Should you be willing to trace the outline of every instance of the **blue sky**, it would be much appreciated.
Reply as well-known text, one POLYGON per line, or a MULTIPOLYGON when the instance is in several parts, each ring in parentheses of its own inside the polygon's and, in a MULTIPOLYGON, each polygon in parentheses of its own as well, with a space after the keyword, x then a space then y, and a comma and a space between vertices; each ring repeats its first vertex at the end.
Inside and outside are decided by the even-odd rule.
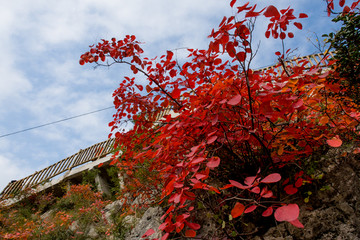
MULTIPOLYGON (((153 57, 178 48, 206 48, 209 40, 208 36, 212 28, 216 27, 223 17, 232 13, 229 2, 224 0, 156 0, 148 1, 134 0, 130 1, 116 0, 64 0, 60 1, 44 0, 18 0, 16 1, 1 1, 0 6, 0 44, 2 48, 0 60, 0 135, 6 134, 58 120, 112 106, 112 94, 124 74, 130 73, 120 66, 93 69, 91 65, 83 66, 78 65, 79 56, 87 50, 89 45, 96 43, 101 39, 120 38, 127 34, 135 34, 140 41, 145 42, 144 48, 146 56, 153 57)), ((108 110, 11 136, 0 138, 0 192, 11 179, 20 179, 30 174, 98 142, 105 140, 109 133, 108 122, 112 120, 113 109, 108 110)), ((306 38, 311 38, 315 42, 314 32, 320 35, 338 29, 325 14, 325 2, 320 0, 314 1, 306 0, 290 1, 266 1, 266 3, 285 8, 291 5, 295 10, 296 15, 303 11, 309 15, 309 19, 302 20, 305 29, 298 31, 294 27, 295 39, 286 42, 286 48, 297 48, 296 55, 303 55, 313 53, 317 51, 306 38)), ((259 20, 254 35, 260 43, 259 55, 252 66, 257 67, 269 65, 275 62, 274 52, 281 49, 281 42, 264 39, 265 22, 259 20)), ((184 51, 179 50, 178 55, 181 60, 184 56, 184 51)), ((238 0, 239 4, 246 2, 238 0)))

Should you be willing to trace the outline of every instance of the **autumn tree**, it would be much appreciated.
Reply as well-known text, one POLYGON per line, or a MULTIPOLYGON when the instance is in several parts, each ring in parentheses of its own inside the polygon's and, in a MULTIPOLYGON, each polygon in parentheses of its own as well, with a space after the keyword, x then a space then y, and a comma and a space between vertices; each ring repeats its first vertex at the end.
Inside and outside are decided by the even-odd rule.
MULTIPOLYGON (((125 77, 113 94, 115 107, 117 111, 109 125, 116 140, 115 148, 119 150, 112 163, 127 173, 129 185, 124 189, 135 195, 140 193, 157 204, 163 204, 167 209, 159 229, 164 231, 163 240, 175 233, 188 237, 194 237, 201 225, 196 222, 196 214, 203 207, 209 209, 220 224, 219 228, 229 239, 243 234, 245 227, 244 216, 251 213, 265 217, 274 216, 277 221, 286 221, 298 227, 304 227, 298 219, 299 209, 298 205, 287 200, 289 195, 295 195, 304 184, 311 183, 312 179, 307 173, 303 163, 306 158, 326 146, 339 147, 343 140, 360 140, 356 131, 360 117, 355 103, 345 96, 337 98, 344 89, 336 82, 327 81, 327 77, 336 71, 329 68, 335 61, 328 61, 326 54, 321 63, 326 67, 314 66, 308 69, 306 60, 300 60, 298 66, 288 67, 285 60, 287 52, 275 52, 279 56, 278 71, 271 69, 256 72, 248 67, 255 56, 252 39, 253 26, 250 19, 264 17, 269 23, 264 36, 282 41, 294 37, 295 33, 289 31, 291 25, 302 30, 301 18, 309 17, 304 13, 296 13, 293 8, 279 9, 271 5, 263 9, 249 3, 239 6, 232 0, 229 5, 237 12, 234 16, 224 17, 219 26, 211 31, 209 47, 205 50, 189 49, 188 61, 181 65, 175 60, 173 52, 168 51, 157 60, 142 57, 141 43, 133 36, 128 35, 123 39, 103 40, 81 56, 80 64, 90 63, 108 66, 116 63, 129 66, 135 77, 125 77), (121 130, 121 125, 131 120, 135 126, 127 132, 121 130), (151 174, 142 176, 147 180, 137 178, 136 171, 145 168, 151 174), (136 78, 137 73, 146 76, 146 83, 136 78)), ((340 0, 345 15, 355 12, 359 0, 348 7, 340 0)), ((328 0, 328 11, 332 10, 335 2, 328 0)), ((149 236, 155 231, 151 229, 143 237, 149 236)))

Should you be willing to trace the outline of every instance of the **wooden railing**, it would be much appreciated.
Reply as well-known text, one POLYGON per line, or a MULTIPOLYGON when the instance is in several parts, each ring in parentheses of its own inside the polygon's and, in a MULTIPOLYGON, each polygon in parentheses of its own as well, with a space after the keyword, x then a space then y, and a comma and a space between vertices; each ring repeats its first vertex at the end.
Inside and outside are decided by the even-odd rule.
POLYGON ((2 200, 13 197, 15 195, 26 189, 32 188, 38 185, 78 166, 88 162, 96 160, 105 156, 113 152, 113 147, 115 139, 112 138, 105 141, 96 144, 92 146, 85 149, 80 150, 79 152, 68 157, 39 171, 38 171, 31 175, 22 179, 15 181, 11 181, 3 190, 0 195, 0 200, 2 200))
MULTIPOLYGON (((307 63, 303 66, 307 69, 317 65, 321 68, 322 67, 326 67, 328 63, 329 59, 334 57, 334 52, 327 52, 326 55, 329 55, 329 58, 325 59, 324 58, 325 54, 324 53, 320 53, 299 57, 295 57, 292 59, 284 61, 285 68, 286 67, 290 69, 295 66, 299 66, 301 65, 300 61, 303 60, 307 60, 307 63)), ((281 74, 282 73, 284 69, 282 65, 277 64, 266 67, 260 68, 261 69, 256 69, 256 71, 266 71, 272 69, 276 72, 281 74)))

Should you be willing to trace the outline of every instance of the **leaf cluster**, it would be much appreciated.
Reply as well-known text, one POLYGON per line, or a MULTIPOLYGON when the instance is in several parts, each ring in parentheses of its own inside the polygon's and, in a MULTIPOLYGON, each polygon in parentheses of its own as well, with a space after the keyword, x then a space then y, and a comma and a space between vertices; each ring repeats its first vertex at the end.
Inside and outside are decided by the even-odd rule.
POLYGON ((342 14, 332 20, 335 22, 341 22, 342 26, 340 30, 335 33, 331 33, 324 36, 328 38, 327 41, 331 43, 331 46, 336 52, 334 59, 337 61, 333 66, 338 74, 333 76, 330 80, 334 82, 339 82, 344 89, 346 89, 346 95, 350 96, 355 102, 360 103, 360 91, 359 93, 360 85, 360 53, 358 44, 360 41, 360 17, 359 10, 351 14, 342 14))

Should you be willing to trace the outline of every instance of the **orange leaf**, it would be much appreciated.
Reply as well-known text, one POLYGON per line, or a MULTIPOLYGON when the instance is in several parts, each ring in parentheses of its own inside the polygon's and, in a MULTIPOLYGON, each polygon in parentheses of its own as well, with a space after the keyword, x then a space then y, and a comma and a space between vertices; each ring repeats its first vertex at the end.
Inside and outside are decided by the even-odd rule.
POLYGON ((353 154, 359 154, 360 152, 360 147, 356 149, 353 151, 353 154))
POLYGON ((282 155, 284 151, 283 146, 282 146, 278 149, 277 153, 280 157, 282 155))
POLYGON ((322 118, 321 116, 319 123, 321 123, 323 125, 327 124, 329 122, 329 118, 327 116, 323 116, 322 118))
POLYGON ((245 206, 242 204, 241 203, 237 202, 234 207, 231 211, 231 214, 233 218, 237 218, 237 217, 241 216, 245 209, 245 206))

